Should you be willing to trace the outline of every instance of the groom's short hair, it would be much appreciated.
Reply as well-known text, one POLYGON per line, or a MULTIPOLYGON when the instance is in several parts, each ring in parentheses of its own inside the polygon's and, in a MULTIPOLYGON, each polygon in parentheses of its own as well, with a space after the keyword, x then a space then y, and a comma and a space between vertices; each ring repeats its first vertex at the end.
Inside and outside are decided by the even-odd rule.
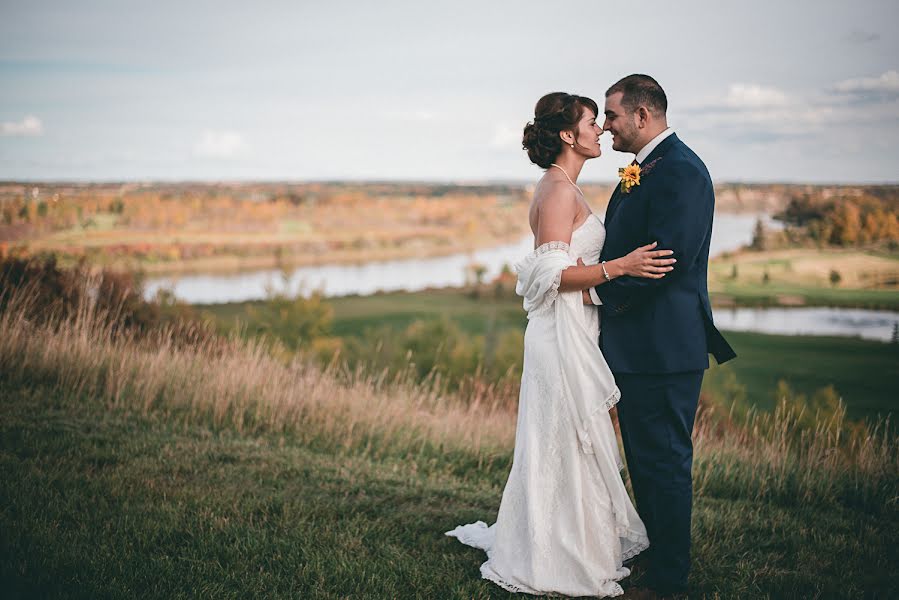
POLYGON ((633 74, 623 78, 611 86, 606 92, 606 97, 619 92, 623 93, 621 102, 622 106, 630 112, 635 112, 640 105, 644 106, 651 112, 665 115, 667 110, 667 98, 665 92, 655 79, 647 75, 641 74, 633 74))

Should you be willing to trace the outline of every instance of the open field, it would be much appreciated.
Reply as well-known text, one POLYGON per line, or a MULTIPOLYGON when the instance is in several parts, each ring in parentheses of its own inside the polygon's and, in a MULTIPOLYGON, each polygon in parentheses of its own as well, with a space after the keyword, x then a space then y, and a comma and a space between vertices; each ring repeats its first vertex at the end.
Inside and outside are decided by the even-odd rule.
POLYGON ((896 391, 899 381, 899 345, 841 337, 781 336, 742 332, 725 332, 726 337, 738 354, 738 358, 721 367, 711 366, 705 387, 714 394, 716 384, 715 369, 725 369, 733 372, 738 382, 745 387, 746 399, 750 404, 763 410, 773 410, 778 400, 776 392, 778 381, 786 381, 795 392, 811 397, 817 391, 831 384, 846 404, 848 416, 854 419, 874 419, 879 415, 899 415, 899 402, 896 391))
POLYGON ((0 184, 0 252, 23 256, 52 252, 66 263, 85 257, 94 265, 156 272, 213 271, 296 266, 310 264, 448 254, 501 244, 519 238, 527 225, 528 191, 521 185, 467 186, 424 184, 343 184, 339 183, 271 184, 142 184, 68 186, 0 184))
MULTIPOLYGON (((415 183, 189 184, 23 185, 10 183, 0 186, 0 252, 20 256, 52 252, 65 263, 85 257, 93 264, 148 272, 225 271, 379 259, 449 254, 505 243, 519 238, 527 227, 528 190, 522 185, 495 185, 471 186, 415 183)), ((609 186, 593 190, 597 197, 607 196, 609 186)))
POLYGON ((824 306, 839 306, 899 310, 899 253, 869 252, 851 249, 822 249, 798 248, 766 251, 741 251, 713 259, 710 264, 709 287, 714 304, 748 306, 794 306, 801 305, 824 306), (838 281, 832 282, 833 273, 837 273, 838 281))
MULTIPOLYGON (((832 384, 846 403, 850 418, 868 418, 897 411, 895 388, 899 387, 899 345, 847 338, 776 336, 728 331, 726 335, 740 357, 727 365, 739 384, 745 386, 748 404, 767 410, 773 408, 778 380, 784 379, 798 392, 810 396, 820 389, 832 384)), ((495 296, 489 291, 476 298, 464 290, 436 290, 427 292, 383 294, 365 297, 330 298, 326 303, 333 308, 331 334, 340 338, 361 337, 367 330, 386 326, 400 332, 416 321, 447 319, 471 336, 498 335, 504 331, 522 332, 527 322, 518 298, 507 294, 495 296)), ((216 322, 221 331, 229 331, 240 321, 245 331, 253 331, 254 320, 267 309, 263 301, 197 307, 216 322), (254 317, 247 310, 251 307, 257 312, 254 317)), ((710 375, 706 383, 706 392, 718 393, 719 378, 710 375)))
MULTIPOLYGON (((243 342, 184 345, 163 332, 133 339, 86 305, 61 321, 34 322, 15 303, 0 316, 0 529, 0 582, 6 598, 162 598, 201 597, 232 598, 513 598, 477 575, 483 554, 442 535, 458 523, 494 519, 511 459, 516 412, 501 399, 437 395, 427 385, 326 372, 243 342)), ((885 438, 868 428, 848 426, 838 413, 806 426, 788 407, 740 425, 705 411, 696 428, 694 547, 690 598, 888 598, 899 587, 893 559, 899 538, 899 459, 894 438, 885 438)), ((639 572, 625 584, 640 584, 639 572)))

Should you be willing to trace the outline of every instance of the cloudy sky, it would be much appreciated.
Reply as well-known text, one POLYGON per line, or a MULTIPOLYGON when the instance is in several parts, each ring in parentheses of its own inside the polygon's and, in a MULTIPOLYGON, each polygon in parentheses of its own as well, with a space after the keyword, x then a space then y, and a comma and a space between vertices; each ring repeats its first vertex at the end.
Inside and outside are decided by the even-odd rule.
MULTIPOLYGON (((0 0, 0 179, 148 180, 207 179, 381 179, 473 181, 535 179, 539 174, 520 148, 521 130, 541 94, 561 89, 602 99, 607 86, 632 71, 653 74, 669 95, 669 124, 701 155, 718 181, 898 182, 899 174, 899 4, 894 0, 757 0, 753 2, 702 0, 624 2, 519 0, 423 2, 419 0, 286 2, 83 0, 0 0)), ((610 180, 631 157, 612 152, 606 135, 604 155, 586 166, 583 180, 610 180)))

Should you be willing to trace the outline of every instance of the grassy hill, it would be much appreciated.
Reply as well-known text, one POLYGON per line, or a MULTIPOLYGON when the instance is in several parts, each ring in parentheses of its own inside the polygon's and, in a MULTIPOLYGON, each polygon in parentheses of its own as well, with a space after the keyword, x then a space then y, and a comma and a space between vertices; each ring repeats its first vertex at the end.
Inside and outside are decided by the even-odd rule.
MULTIPOLYGON (((234 429, 127 410, 109 410, 94 399, 39 385, 13 384, 6 378, 0 388, 2 460, 0 580, 6 598, 167 598, 190 597, 241 598, 515 598, 478 577, 483 555, 442 534, 462 522, 495 519, 508 463, 456 475, 452 456, 424 464, 393 458, 372 459, 360 453, 314 448, 289 434, 239 433, 234 429)), ((697 480, 705 484, 696 497, 691 598, 887 598, 899 583, 892 565, 898 521, 894 507, 864 501, 864 494, 836 501, 816 497, 808 504, 787 495, 761 499, 730 482, 725 468, 701 461, 697 480)))
MULTIPOLYGON (((724 379, 733 379, 744 388, 743 398, 748 405, 771 411, 775 406, 778 381, 787 381, 795 393, 810 396, 831 384, 847 406, 850 418, 861 419, 887 415, 897 410, 895 390, 899 387, 899 346, 861 339, 802 336, 780 336, 740 332, 725 332, 740 357, 726 365, 726 373, 717 373, 714 365, 703 386, 706 393, 722 395, 724 379)), ((396 293, 328 299, 327 304, 334 310, 330 327, 332 335, 344 339, 365 337, 366 331, 387 327, 399 333, 417 321, 448 320, 469 336, 501 335, 504 331, 513 331, 520 338, 527 322, 518 297, 490 292, 475 296, 463 290, 448 289, 411 293, 396 293)), ((252 333, 255 322, 271 311, 264 301, 201 306, 200 311, 214 320, 222 331, 232 330, 239 322, 245 333, 252 333)))
MULTIPOLYGON (((250 341, 182 340, 169 331, 130 333, 87 304, 65 317, 37 319, 28 313, 27 299, 9 304, 0 316, 0 526, 0 581, 5 597, 100 597, 505 598, 513 596, 478 578, 483 554, 442 535, 458 523, 494 519, 510 464, 515 421, 514 408, 495 399, 446 394, 410 380, 322 370, 250 341)), ((784 406, 740 424, 719 415, 704 413, 696 429, 694 549, 691 598, 829 598, 890 597, 899 586, 893 564, 899 536, 899 457, 895 438, 843 422, 841 413, 810 424, 784 406)), ((640 583, 639 572, 627 584, 640 583)))

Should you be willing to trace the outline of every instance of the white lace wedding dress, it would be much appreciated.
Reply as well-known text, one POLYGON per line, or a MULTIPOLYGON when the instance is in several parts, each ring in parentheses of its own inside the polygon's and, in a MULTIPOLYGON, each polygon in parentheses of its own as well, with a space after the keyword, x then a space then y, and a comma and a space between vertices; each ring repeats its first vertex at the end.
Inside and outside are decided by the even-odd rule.
POLYGON ((570 245, 559 241, 543 244, 517 264, 518 282, 516 290, 523 297, 529 320, 525 335, 523 369, 513 463, 502 497, 496 523, 488 527, 483 521, 461 526, 445 534, 487 552, 488 559, 480 566, 481 575, 507 590, 540 595, 593 596, 607 597, 624 594, 618 582, 630 573, 621 563, 649 546, 646 531, 625 490, 620 471, 622 465, 615 432, 608 412, 621 395, 598 347, 599 309, 583 305, 581 291, 558 293, 562 270, 576 263, 578 256, 587 264, 596 264, 605 238, 605 227, 594 214, 572 233, 570 245))

